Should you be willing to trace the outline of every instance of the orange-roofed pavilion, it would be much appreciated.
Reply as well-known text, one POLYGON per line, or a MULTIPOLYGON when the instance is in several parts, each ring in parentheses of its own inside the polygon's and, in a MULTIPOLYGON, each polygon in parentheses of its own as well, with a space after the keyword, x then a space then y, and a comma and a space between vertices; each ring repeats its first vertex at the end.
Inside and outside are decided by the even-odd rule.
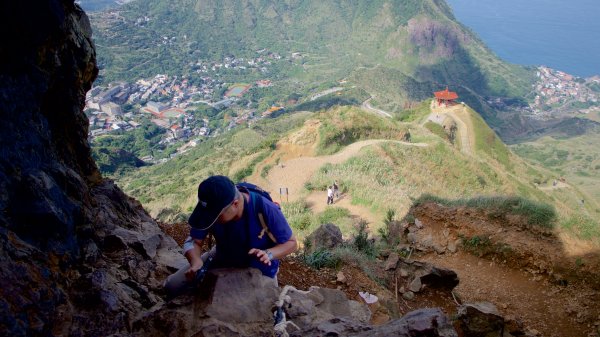
POLYGON ((449 90, 447 86, 446 89, 442 91, 433 92, 438 102, 438 105, 441 105, 442 103, 447 104, 455 104, 454 100, 458 99, 458 97, 457 93, 450 91, 449 90))

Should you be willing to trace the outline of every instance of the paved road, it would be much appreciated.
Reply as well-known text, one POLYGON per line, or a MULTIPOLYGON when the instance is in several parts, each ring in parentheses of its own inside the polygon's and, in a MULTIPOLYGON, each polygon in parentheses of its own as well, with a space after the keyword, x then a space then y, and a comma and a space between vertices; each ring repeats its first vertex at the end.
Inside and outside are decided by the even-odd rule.
POLYGON ((372 97, 363 102, 362 107, 363 109, 374 112, 378 114, 388 118, 392 118, 393 116, 389 113, 380 109, 372 107, 370 103, 370 102, 372 99, 372 97))

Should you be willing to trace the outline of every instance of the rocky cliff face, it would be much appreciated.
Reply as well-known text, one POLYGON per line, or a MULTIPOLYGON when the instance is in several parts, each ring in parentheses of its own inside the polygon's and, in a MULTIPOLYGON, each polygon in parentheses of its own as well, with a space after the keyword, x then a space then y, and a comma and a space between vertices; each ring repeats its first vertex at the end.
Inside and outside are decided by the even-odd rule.
POLYGON ((0 47, 0 210, 0 334, 5 336, 66 335, 105 335, 128 330, 131 316, 159 301, 154 292, 167 271, 163 262, 171 256, 177 259, 176 243, 162 235, 156 224, 143 210, 140 204, 124 195, 112 182, 102 179, 91 157, 87 140, 88 122, 82 111, 86 94, 98 72, 89 22, 83 11, 71 0, 46 0, 33 3, 9 1, 0 3, 0 29, 4 41, 0 47))

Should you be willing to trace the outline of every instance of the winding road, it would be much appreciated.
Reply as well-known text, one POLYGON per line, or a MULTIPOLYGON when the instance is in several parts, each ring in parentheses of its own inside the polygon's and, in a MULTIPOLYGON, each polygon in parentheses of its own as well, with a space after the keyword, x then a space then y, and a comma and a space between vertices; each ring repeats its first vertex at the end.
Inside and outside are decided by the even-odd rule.
POLYGON ((370 101, 374 98, 372 97, 363 102, 362 104, 362 108, 368 111, 370 111, 380 115, 388 118, 392 118, 393 116, 389 113, 383 110, 376 108, 373 107, 370 103, 370 101))

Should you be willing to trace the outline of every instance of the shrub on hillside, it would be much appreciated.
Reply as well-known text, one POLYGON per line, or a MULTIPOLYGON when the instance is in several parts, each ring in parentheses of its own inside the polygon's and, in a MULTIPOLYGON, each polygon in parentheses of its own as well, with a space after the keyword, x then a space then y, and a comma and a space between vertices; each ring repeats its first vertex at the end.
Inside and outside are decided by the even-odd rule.
POLYGON ((353 240, 353 247, 358 251, 363 253, 370 258, 374 258, 376 255, 375 243, 374 240, 368 238, 368 231, 367 233, 368 224, 364 221, 362 221, 357 224, 357 232, 353 240))
POLYGON ((303 201, 297 201, 295 202, 288 202, 282 204, 282 211, 291 227, 294 229, 302 231, 307 229, 312 226, 312 222, 311 215, 309 206, 303 201))

